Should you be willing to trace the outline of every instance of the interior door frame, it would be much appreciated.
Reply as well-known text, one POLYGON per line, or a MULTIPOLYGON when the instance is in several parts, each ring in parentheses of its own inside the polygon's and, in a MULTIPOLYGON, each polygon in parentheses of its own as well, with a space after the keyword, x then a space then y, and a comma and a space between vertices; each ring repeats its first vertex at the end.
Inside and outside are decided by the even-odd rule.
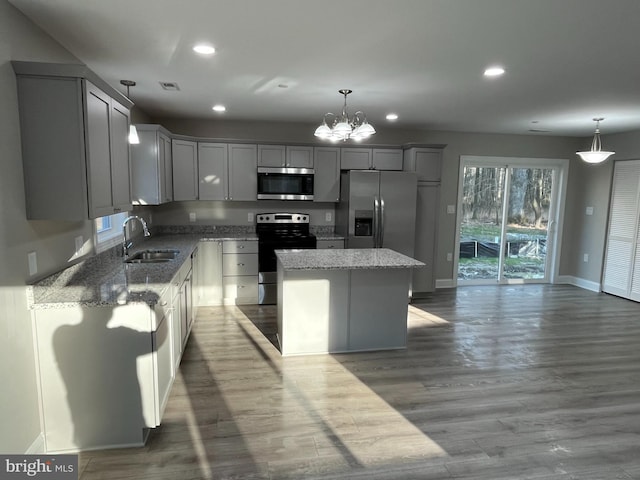
MULTIPOLYGON (((547 260, 544 280, 510 279, 497 279, 494 284, 552 283, 557 283, 559 275, 559 261, 561 253, 561 249, 567 186, 570 160, 566 159, 533 158, 525 157, 505 157, 461 155, 460 160, 457 203, 455 223, 456 227, 453 266, 453 283, 457 288, 460 248, 460 220, 462 216, 462 205, 465 167, 470 166, 485 168, 506 168, 508 173, 508 168, 549 168, 554 170, 547 238, 547 260)), ((491 281, 481 280, 477 284, 491 284, 491 281)), ((502 225, 503 232, 507 225, 502 225)), ((475 282, 464 282, 469 285, 475 282)), ((507 194, 505 202, 509 201, 507 194)), ((505 245, 501 245, 502 252, 505 245)))

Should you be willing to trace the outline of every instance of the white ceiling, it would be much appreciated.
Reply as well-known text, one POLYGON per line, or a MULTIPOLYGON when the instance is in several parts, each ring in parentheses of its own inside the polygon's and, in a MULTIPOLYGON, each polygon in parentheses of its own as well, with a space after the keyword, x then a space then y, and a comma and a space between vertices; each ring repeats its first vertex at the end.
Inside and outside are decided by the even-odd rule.
POLYGON ((124 92, 118 81, 129 78, 138 84, 130 90, 132 100, 153 117, 222 118, 226 119, 319 123, 324 112, 341 110, 340 87, 353 89, 348 101, 350 114, 362 109, 378 130, 388 125, 384 115, 393 111, 400 116, 393 127, 456 131, 534 134, 531 129, 548 131, 552 135, 589 136, 594 130, 593 117, 606 117, 601 126, 602 134, 640 129, 640 0, 113 0, 8 0, 108 82, 124 92), (192 45, 203 40, 215 46, 218 53, 208 58, 194 54, 192 45), (486 79, 482 74, 486 66, 501 64, 507 71, 501 78, 486 79), (158 82, 177 82, 180 92, 166 92, 158 82), (221 115, 211 110, 214 103, 226 104, 227 111, 221 115))

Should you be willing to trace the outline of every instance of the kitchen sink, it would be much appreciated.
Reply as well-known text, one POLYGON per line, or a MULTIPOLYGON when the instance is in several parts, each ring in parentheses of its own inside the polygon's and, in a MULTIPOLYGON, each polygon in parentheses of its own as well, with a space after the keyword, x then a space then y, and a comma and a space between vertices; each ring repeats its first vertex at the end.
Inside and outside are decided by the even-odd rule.
POLYGON ((169 262, 175 259, 180 252, 177 250, 145 250, 136 253, 125 260, 126 263, 158 263, 169 262))

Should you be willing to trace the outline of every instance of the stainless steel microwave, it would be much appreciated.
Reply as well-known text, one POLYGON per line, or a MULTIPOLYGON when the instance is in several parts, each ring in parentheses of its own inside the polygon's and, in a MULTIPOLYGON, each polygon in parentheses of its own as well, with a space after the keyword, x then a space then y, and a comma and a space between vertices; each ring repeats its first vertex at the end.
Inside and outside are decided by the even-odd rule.
POLYGON ((314 170, 303 168, 284 168, 258 167, 258 186, 257 199, 285 200, 313 200, 314 186, 314 170))

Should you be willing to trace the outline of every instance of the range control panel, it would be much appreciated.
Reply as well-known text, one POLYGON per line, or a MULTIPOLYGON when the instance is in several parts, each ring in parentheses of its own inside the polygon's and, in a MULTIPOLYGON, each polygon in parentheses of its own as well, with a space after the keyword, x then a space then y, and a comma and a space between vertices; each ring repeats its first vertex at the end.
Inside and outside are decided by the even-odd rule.
POLYGON ((305 213, 257 213, 256 216, 256 223, 260 224, 277 223, 309 223, 310 219, 309 214, 305 213))

